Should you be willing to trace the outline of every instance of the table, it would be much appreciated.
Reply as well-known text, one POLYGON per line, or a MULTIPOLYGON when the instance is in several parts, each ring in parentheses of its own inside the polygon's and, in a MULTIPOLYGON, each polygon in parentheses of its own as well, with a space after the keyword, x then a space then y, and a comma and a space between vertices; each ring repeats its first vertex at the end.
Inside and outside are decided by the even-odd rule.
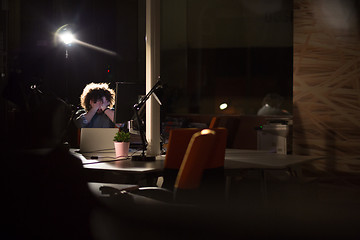
POLYGON ((164 157, 160 156, 156 158, 156 161, 150 162, 133 161, 129 158, 125 159, 117 159, 113 158, 114 152, 97 154, 93 153, 92 156, 96 155, 97 159, 91 159, 91 155, 84 155, 78 152, 78 149, 70 149, 71 153, 82 161, 85 173, 85 177, 86 176, 89 182, 100 182, 145 185, 143 186, 155 185, 154 181, 158 177, 162 175, 164 159, 164 157))
MULTIPOLYGON (((97 156, 99 159, 91 159, 89 155, 86 157, 75 150, 77 149, 70 149, 73 154, 81 159, 90 181, 136 184, 151 186, 155 185, 153 180, 162 175, 165 156, 158 156, 154 162, 146 162, 132 161, 129 157, 128 159, 116 160, 108 157, 115 154, 97 156)), ((242 174, 244 170, 259 170, 261 173, 261 188, 265 199, 267 194, 266 179, 266 170, 284 170, 289 171, 292 175, 297 176, 301 173, 298 167, 303 163, 319 159, 320 157, 292 155, 287 155, 272 153, 265 151, 234 149, 226 149, 224 165, 224 170, 226 177, 226 194, 228 195, 231 184, 232 177, 242 174)))
POLYGON ((236 149, 226 149, 224 166, 226 171, 227 175, 236 174, 237 170, 250 169, 264 169, 262 170, 270 169, 280 169, 278 170, 285 169, 291 171, 294 175, 302 174, 298 171, 292 171, 298 166, 306 162, 312 161, 321 158, 319 157, 308 156, 294 155, 288 155, 272 153, 267 151, 248 150, 236 149))
POLYGON ((243 173, 244 170, 256 170, 260 171, 261 175, 261 189, 264 201, 266 201, 267 192, 266 177, 266 170, 284 170, 289 172, 293 176, 301 176, 301 170, 300 166, 301 164, 323 158, 321 157, 307 156, 295 155, 288 155, 272 153, 267 151, 248 150, 236 149, 226 149, 225 159, 224 166, 226 178, 226 193, 228 196, 231 183, 233 176, 238 176, 243 173))

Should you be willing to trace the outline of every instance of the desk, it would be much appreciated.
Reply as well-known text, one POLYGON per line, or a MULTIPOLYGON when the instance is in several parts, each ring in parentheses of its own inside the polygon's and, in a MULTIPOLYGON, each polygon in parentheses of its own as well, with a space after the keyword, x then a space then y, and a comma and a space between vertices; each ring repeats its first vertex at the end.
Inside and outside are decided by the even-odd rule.
MULTIPOLYGON (((78 149, 70 149, 70 152, 81 160, 86 174, 85 174, 89 182, 105 182, 112 183, 135 184, 143 185, 145 186, 154 185, 154 179, 162 175, 164 158, 163 156, 157 157, 156 161, 151 162, 147 162, 133 161, 129 158, 128 159, 110 160, 107 156, 103 157, 108 161, 101 161, 102 159, 100 156, 99 159, 90 159, 90 157, 86 157, 82 154, 78 153, 78 149)), ((110 155, 114 156, 114 153, 110 155)))
MULTIPOLYGON (((299 166, 304 163, 322 158, 320 157, 304 156, 296 155, 285 155, 273 153, 265 151, 234 149, 226 149, 224 165, 224 170, 226 178, 226 197, 228 198, 231 182, 233 177, 243 174, 244 170, 258 170, 261 174, 261 178, 260 182, 262 195, 265 203, 267 197, 266 174, 266 170, 282 170, 289 171, 291 175, 298 176, 301 172, 299 166)), ((157 177, 161 176, 163 169, 165 156, 158 156, 155 162, 142 162, 129 160, 107 161, 102 162, 84 157, 82 154, 76 152, 75 149, 70 149, 73 154, 81 159, 89 181, 117 183, 136 184, 146 186, 154 186, 156 182, 157 177)))
POLYGON ((248 150, 236 149, 226 149, 225 157, 225 161, 224 163, 227 174, 236 173, 237 170, 252 169, 288 169, 297 166, 306 162, 318 159, 318 158, 310 156, 291 155, 287 155, 272 153, 265 151, 248 150))
POLYGON ((292 176, 297 176, 301 175, 301 170, 300 165, 304 163, 323 158, 321 157, 306 156, 296 155, 287 155, 272 153, 265 151, 248 150, 234 149, 226 149, 225 159, 224 166, 226 178, 226 193, 228 196, 230 185, 231 185, 232 177, 240 175, 245 170, 256 170, 260 171, 261 175, 261 189, 263 197, 266 202, 267 191, 266 180, 266 170, 285 170, 289 172, 292 176))

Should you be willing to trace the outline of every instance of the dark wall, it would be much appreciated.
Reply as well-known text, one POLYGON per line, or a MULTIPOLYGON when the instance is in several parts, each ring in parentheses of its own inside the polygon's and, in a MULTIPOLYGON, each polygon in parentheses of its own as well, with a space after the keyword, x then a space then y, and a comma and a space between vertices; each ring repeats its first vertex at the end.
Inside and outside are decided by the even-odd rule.
POLYGON ((49 91, 75 105, 79 102, 78 98, 86 84, 92 82, 109 82, 115 87, 115 81, 141 81, 145 68, 140 64, 138 46, 144 44, 138 41, 144 38, 144 34, 139 31, 139 25, 138 16, 140 11, 138 7, 140 1, 134 0, 117 1, 113 0, 94 0, 90 1, 78 0, 49 1, 45 0, 22 0, 9 6, 9 17, 14 20, 9 22, 10 34, 16 41, 9 45, 9 62, 8 67, 11 73, 8 82, 16 81, 27 87, 34 84, 38 84, 42 90, 49 91), (116 52, 115 56, 76 44, 68 47, 68 58, 65 57, 65 47, 60 44, 54 45, 54 34, 58 28, 66 24, 71 24, 78 39, 89 44, 116 52))
POLYGON ((169 85, 165 94, 166 100, 162 108, 166 108, 167 112, 175 114, 249 114, 254 115, 262 106, 262 102, 265 96, 270 93, 277 93, 284 98, 283 108, 292 112, 293 29, 292 16, 292 1, 285 0, 231 1, 209 0, 175 0, 170 3, 162 0, 161 25, 161 78, 169 85), (224 102, 228 104, 228 108, 223 111, 218 108, 224 102))

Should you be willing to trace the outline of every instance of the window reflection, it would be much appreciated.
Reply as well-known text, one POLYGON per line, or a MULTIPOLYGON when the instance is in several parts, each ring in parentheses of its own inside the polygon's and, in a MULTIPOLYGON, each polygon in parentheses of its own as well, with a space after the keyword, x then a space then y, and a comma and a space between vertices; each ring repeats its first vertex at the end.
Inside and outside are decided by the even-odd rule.
POLYGON ((269 0, 246 1, 201 0, 162 1, 161 22, 161 79, 167 83, 168 89, 164 93, 164 97, 167 104, 163 106, 167 113, 221 114, 225 112, 218 107, 223 103, 231 103, 231 109, 226 110, 231 114, 255 114, 262 105, 263 98, 271 91, 284 97, 284 108, 291 110, 292 106, 292 1, 271 1, 272 5, 269 8, 269 0))

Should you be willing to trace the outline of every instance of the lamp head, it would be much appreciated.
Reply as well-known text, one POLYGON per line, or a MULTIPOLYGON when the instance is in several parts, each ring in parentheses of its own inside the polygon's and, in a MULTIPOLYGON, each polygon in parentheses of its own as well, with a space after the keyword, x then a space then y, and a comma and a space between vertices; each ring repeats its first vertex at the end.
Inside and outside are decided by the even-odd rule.
POLYGON ((225 102, 221 104, 220 104, 219 108, 220 110, 224 110, 228 108, 228 104, 225 102))
POLYGON ((73 34, 69 31, 65 31, 59 35, 60 40, 64 43, 64 44, 69 45, 74 42, 75 38, 73 34))
POLYGON ((61 43, 66 44, 64 45, 69 46, 76 41, 75 35, 73 34, 72 27, 70 24, 66 24, 57 29, 54 40, 55 40, 55 44, 60 42, 61 43))

